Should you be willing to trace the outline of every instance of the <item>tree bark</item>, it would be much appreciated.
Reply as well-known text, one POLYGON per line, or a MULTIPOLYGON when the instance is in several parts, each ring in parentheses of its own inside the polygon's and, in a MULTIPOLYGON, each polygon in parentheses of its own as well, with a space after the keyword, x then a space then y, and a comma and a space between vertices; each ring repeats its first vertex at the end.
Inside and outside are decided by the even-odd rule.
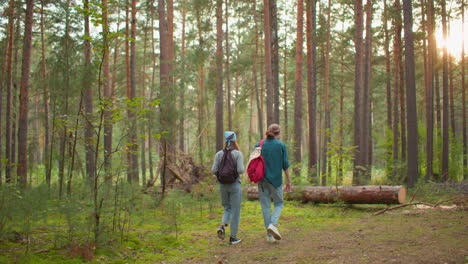
POLYGON ((267 104, 267 125, 271 125, 271 124, 275 123, 274 102, 274 84, 272 68, 272 53, 271 46, 272 48, 271 31, 271 20, 270 22, 271 16, 271 9, 270 5, 272 0, 264 0, 264 30, 265 60, 265 66, 266 84, 266 88, 267 96, 266 94, 267 104))
POLYGON ((362 121, 362 139, 361 143, 362 151, 362 159, 365 166, 364 179, 369 182, 371 178, 371 159, 372 153, 371 151, 372 147, 371 140, 372 136, 371 117, 371 98, 372 90, 371 92, 372 70, 372 22, 373 8, 371 0, 367 0, 366 5, 366 24, 365 29, 366 33, 365 40, 365 48, 364 69, 363 88, 362 121))
POLYGON ((20 101, 19 123, 18 132, 18 163, 17 174, 19 178, 19 183, 22 188, 26 188, 27 184, 27 173, 28 165, 27 161, 28 145, 28 101, 29 99, 28 94, 29 88, 30 68, 31 60, 32 38, 33 14, 34 0, 27 0, 26 3, 25 31, 24 35, 22 69, 21 76, 20 101))
POLYGON ((11 155, 12 151, 11 147, 12 143, 12 104, 13 74, 12 70, 13 64, 14 29, 15 4, 15 0, 10 0, 9 5, 8 30, 8 38, 6 62, 6 68, 5 72, 6 78, 7 102, 6 106, 5 131, 5 157, 6 161, 5 168, 5 182, 10 184, 12 179, 11 172, 12 157, 11 155))
POLYGON ((274 104, 273 115, 274 117, 273 122, 279 125, 279 115, 280 117, 279 108, 279 90, 280 92, 279 83, 279 42, 278 29, 277 0, 269 0, 270 15, 271 45, 271 63, 272 81, 272 85, 274 93, 274 98, 273 102, 274 104))
POLYGON ((363 157, 365 152, 362 148, 362 133, 363 129, 362 124, 362 107, 364 107, 362 100, 363 82, 363 41, 362 37, 363 27, 363 9, 362 0, 355 0, 354 9, 355 13, 354 14, 356 30, 354 39, 355 47, 355 59, 354 94, 354 144, 356 147, 354 158, 353 181, 353 185, 360 185, 362 181, 362 177, 363 173, 362 169, 365 165, 363 157))
MULTIPOLYGON (((449 100, 448 91, 449 87, 448 78, 448 55, 447 46, 443 46, 443 63, 443 99, 442 97, 443 103, 442 132, 443 137, 442 146, 442 179, 447 182, 449 175, 448 176, 449 165, 449 100)), ((447 27, 446 8, 446 4, 445 0, 441 0, 442 10, 442 23, 443 33, 444 39, 447 39, 447 27)))
POLYGON ((232 102, 231 95, 231 86, 230 67, 230 55, 229 34, 229 29, 228 24, 229 26, 228 20, 229 22, 228 16, 229 12, 228 11, 228 0, 226 0, 226 34, 226 77, 225 75, 227 90, 227 99, 228 121, 228 128, 231 132, 232 130, 232 107, 231 100, 232 102))
MULTIPOLYGON (((467 126, 466 119, 467 121, 466 112, 466 99, 465 66, 465 55, 464 48, 462 48, 461 55, 461 73, 462 105, 462 130, 463 136, 462 134, 463 146, 463 178, 464 180, 468 179, 468 157, 467 134, 467 126)), ((464 0, 462 0, 461 11, 462 9, 462 21, 465 21, 465 4, 464 0)), ((465 25, 463 22, 462 27, 462 37, 465 36, 465 25)), ((462 47, 465 47, 465 38, 463 37, 462 40, 462 47)))
POLYGON ((433 125, 434 121, 433 92, 433 82, 435 57, 435 47, 434 24, 434 12, 433 1, 428 1, 429 5, 427 9, 428 33, 428 49, 427 70, 426 101, 426 181, 432 179, 433 171, 433 125))
POLYGON ((332 132, 331 127, 330 104, 330 67, 331 33, 331 0, 328 0, 328 6, 326 10, 327 21, 326 24, 326 33, 325 56, 324 82, 325 98, 325 131, 324 138, 323 169, 322 186, 326 186, 327 175, 330 175, 331 171, 331 167, 328 160, 328 148, 331 143, 331 134, 332 132))
POLYGON ((40 24, 41 30, 41 73, 43 89, 44 118, 44 137, 43 162, 45 165, 45 179, 48 186, 50 186, 51 182, 51 176, 50 169, 51 165, 49 162, 49 155, 51 155, 50 140, 49 117, 49 92, 47 82, 47 75, 45 47, 44 15, 44 9, 43 11, 44 4, 44 0, 41 0, 41 26, 40 24))
POLYGON ((224 137, 223 132, 224 128, 223 119, 224 116, 223 109, 224 111, 223 100, 223 46, 222 48, 223 40, 223 32, 222 28, 223 22, 223 0, 216 0, 216 78, 215 82, 217 94, 216 97, 216 151, 223 149, 224 137))
POLYGON ((401 100, 400 93, 400 83, 401 72, 400 74, 401 66, 401 30, 402 30, 400 13, 401 9, 399 0, 396 0, 394 4, 394 11, 398 15, 394 15, 393 24, 395 35, 393 42, 394 68, 394 93, 393 100, 394 98, 393 117, 393 146, 392 150, 393 156, 393 176, 395 177, 397 174, 397 166, 399 154, 399 142, 401 134, 405 132, 402 130, 400 135, 400 131, 398 127, 400 123, 400 118, 401 106, 399 111, 399 97, 401 100))
MULTIPOLYGON (((111 86, 109 63, 109 38, 108 11, 108 0, 101 0, 102 8, 102 12, 103 22, 102 26, 103 38, 103 59, 102 66, 104 85, 103 97, 104 109, 104 164, 107 171, 111 169, 112 142, 113 132, 113 127, 111 113, 111 109, 113 104, 111 86)), ((128 40, 126 40, 126 62, 128 55, 128 40)), ((128 39, 128 25, 126 27, 126 39, 128 39)), ((128 5, 126 0, 126 11, 128 14, 128 5)), ((127 71, 127 86, 128 84, 128 70, 127 71)), ((128 69, 128 62, 127 65, 126 69, 128 69)), ((128 24, 128 18, 126 23, 128 24)))
MULTIPOLYGON (((129 160, 131 160, 129 167, 129 181, 138 185, 139 179, 138 152, 138 144, 136 132, 137 130, 137 121, 135 113, 136 109, 129 108, 128 112, 128 116, 131 123, 129 129, 129 137, 130 145, 129 160)), ((136 19, 137 8, 136 6, 137 0, 132 0, 131 15, 131 37, 132 41, 130 43, 130 93, 126 95, 130 101, 133 101, 136 95, 136 31, 137 17, 136 19)))
POLYGON ((296 44, 296 56, 295 87, 294 130, 294 159, 296 163, 301 163, 302 130, 303 132, 302 121, 303 117, 302 108, 302 78, 303 56, 303 12, 303 0, 297 0, 297 21, 296 44))
POLYGON ((256 12, 257 12, 256 7, 256 1, 254 1, 253 6, 253 19, 255 23, 255 51, 254 55, 252 68, 254 85, 255 89, 255 93, 257 109, 259 130, 259 141, 263 136, 263 131, 264 133, 263 124, 263 113, 262 106, 263 106, 261 98, 263 98, 263 93, 261 92, 262 86, 259 87, 258 83, 257 70, 258 57, 259 47, 259 36, 257 19, 256 12))
POLYGON ((407 172, 407 183, 409 187, 413 187, 417 181, 419 173, 418 172, 418 128, 417 119, 416 96, 415 68, 414 55, 414 39, 412 29, 413 24, 411 0, 403 0, 404 24, 405 46, 405 60, 406 86, 407 124, 408 141, 407 172))
POLYGON ((310 182, 318 183, 317 172, 317 156, 316 113, 317 81, 316 83, 316 47, 317 43, 316 28, 316 0, 307 0, 306 14, 307 18, 306 34, 307 42, 307 86, 308 96, 309 128, 309 145, 308 149, 309 153, 309 162, 308 166, 310 175, 310 182))
MULTIPOLYGON (((185 152, 185 96, 185 79, 182 75, 181 81, 180 104, 181 111, 180 112, 180 117, 179 138, 179 149, 183 152, 185 152)), ((185 60, 186 53, 185 48, 186 50, 186 23, 187 11, 185 7, 182 7, 182 24, 181 57, 181 61, 185 60)), ((185 72, 185 64, 182 64, 182 72, 185 72)), ((182 2, 185 4, 185 1, 182 2)))
MULTIPOLYGON (((403 204, 406 199, 406 188, 403 186, 374 186, 335 186, 323 187, 307 186, 300 190, 297 188, 293 187, 291 193, 286 193, 285 198, 287 200, 295 200, 319 203, 330 203, 343 202, 349 204, 403 204)), ((248 200, 258 200, 258 187, 249 187, 246 188, 248 200)))
MULTIPOLYGON (((84 99, 85 117, 85 140, 86 170, 88 178, 91 182, 95 176, 96 168, 96 162, 94 158, 94 131, 92 122, 93 106, 93 90, 91 86, 90 78, 87 78, 87 76, 91 76, 92 71, 91 64, 91 47, 89 39, 90 35, 89 15, 87 11, 84 14, 84 36, 85 34, 84 43, 85 74, 83 80, 84 99)), ((83 0, 84 8, 86 11, 89 7, 89 0, 83 0)))

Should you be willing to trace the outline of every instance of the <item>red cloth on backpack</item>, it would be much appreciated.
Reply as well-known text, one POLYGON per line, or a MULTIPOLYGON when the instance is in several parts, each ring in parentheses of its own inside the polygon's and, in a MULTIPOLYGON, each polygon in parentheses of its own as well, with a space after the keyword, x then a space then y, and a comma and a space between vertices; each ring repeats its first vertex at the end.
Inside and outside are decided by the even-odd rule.
MULTIPOLYGON (((259 156, 257 156, 250 160, 250 161, 247 168, 247 173, 251 182, 257 183, 263 179, 265 175, 265 165, 264 160, 262 156, 257 154, 259 156)), ((258 147, 253 151, 256 152, 256 151, 261 153, 261 148, 263 144, 264 140, 261 140, 258 147)))

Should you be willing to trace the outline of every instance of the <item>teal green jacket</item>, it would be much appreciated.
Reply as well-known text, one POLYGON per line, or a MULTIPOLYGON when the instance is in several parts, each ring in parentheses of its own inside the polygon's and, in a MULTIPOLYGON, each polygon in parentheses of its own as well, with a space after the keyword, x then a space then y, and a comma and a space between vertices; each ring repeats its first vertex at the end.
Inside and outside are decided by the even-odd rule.
MULTIPOLYGON (((264 159, 265 163, 265 180, 270 183, 276 188, 281 187, 283 180, 282 171, 288 169, 290 165, 288 159, 288 155, 286 147, 284 143, 276 139, 265 139, 265 140, 262 146, 261 154, 264 159)), ((259 143, 254 146, 258 147, 259 143)))

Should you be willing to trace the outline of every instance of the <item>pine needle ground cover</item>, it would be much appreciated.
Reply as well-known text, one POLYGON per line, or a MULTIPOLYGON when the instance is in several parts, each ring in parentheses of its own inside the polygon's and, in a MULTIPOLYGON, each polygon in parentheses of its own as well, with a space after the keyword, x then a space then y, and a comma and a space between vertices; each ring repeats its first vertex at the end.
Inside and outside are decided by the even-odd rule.
MULTIPOLYGON (((23 225, 10 225, 9 233, 4 229, 0 249, 0 263, 466 263, 468 255, 468 243, 466 239, 468 219, 464 202, 447 210, 442 208, 425 210, 409 207, 393 210, 377 216, 373 215, 387 205, 351 205, 339 204, 317 205, 309 203, 287 202, 280 220, 279 229, 284 238, 279 243, 271 244, 266 242, 259 201, 243 201, 242 205, 240 230, 238 235, 243 241, 236 245, 229 245, 226 240, 219 240, 216 235, 222 212, 216 187, 204 187, 206 192, 196 191, 190 194, 177 191, 171 191, 161 203, 142 194, 133 208, 128 208, 127 213, 123 213, 114 232, 109 230, 98 247, 86 239, 92 232, 81 227, 87 225, 85 216, 82 224, 77 222, 71 238, 67 220, 56 211, 47 221, 31 219, 27 230, 23 225)), ((439 193, 435 194, 421 190, 420 194, 435 201, 441 198, 464 196, 459 193, 439 193)), ((111 220, 106 228, 111 229, 111 220)), ((105 217, 112 217, 111 212, 105 217)))

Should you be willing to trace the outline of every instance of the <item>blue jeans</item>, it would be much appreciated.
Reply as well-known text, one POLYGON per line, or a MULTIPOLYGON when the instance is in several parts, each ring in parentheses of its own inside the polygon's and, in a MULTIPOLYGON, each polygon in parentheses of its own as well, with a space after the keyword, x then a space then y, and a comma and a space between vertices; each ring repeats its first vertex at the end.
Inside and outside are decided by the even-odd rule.
POLYGON ((231 184, 220 184, 220 189, 222 204, 224 208, 224 213, 222 219, 222 224, 231 224, 230 233, 231 237, 236 237, 240 220, 240 211, 242 195, 242 190, 240 182, 236 182, 231 184))
POLYGON ((276 189, 271 183, 265 181, 261 181, 258 183, 259 197, 263 215, 265 227, 266 229, 270 224, 277 225, 284 203, 283 196, 283 192, 282 185, 276 189), (274 207, 273 212, 271 215, 271 201, 273 201, 274 207))

